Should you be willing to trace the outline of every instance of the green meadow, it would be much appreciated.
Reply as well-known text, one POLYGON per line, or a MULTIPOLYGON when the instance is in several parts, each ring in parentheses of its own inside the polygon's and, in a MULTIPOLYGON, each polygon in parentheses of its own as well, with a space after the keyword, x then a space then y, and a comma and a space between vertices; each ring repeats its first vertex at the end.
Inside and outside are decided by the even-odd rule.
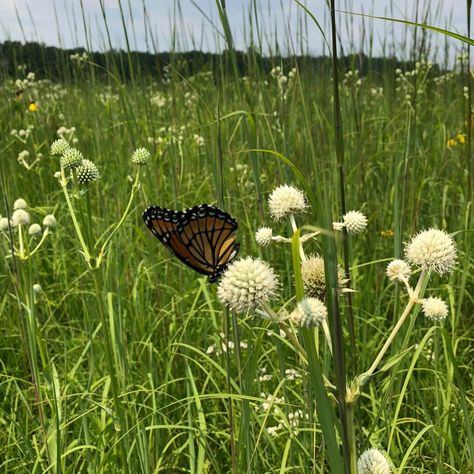
MULTIPOLYGON (((373 57, 368 44, 360 44, 363 54, 341 56, 338 42, 332 50, 332 37, 349 40, 356 23, 371 21, 351 16, 345 26, 326 24, 327 57, 318 61, 299 53, 282 57, 276 47, 264 55, 250 40, 246 53, 235 51, 224 1, 215 1, 226 52, 205 57, 172 52, 165 57, 141 56, 131 51, 103 52, 51 50, 37 45, 41 54, 28 53, 28 45, 0 45, 7 66, 0 77, 0 473, 234 473, 360 473, 474 473, 473 315, 474 311, 473 224, 472 75, 467 38, 405 25, 409 54, 395 59, 399 45, 390 43, 389 28, 383 57, 373 57), (237 220, 238 254, 222 264, 215 284, 182 262, 148 230, 141 215, 149 205, 181 211, 204 203, 218 207, 237 220)), ((305 8, 305 27, 318 29, 324 21, 305 8)), ((215 245, 211 220, 209 234, 202 247, 215 245)), ((181 243, 174 252, 188 252, 181 243)), ((185 232, 178 224, 171 232, 185 232)))

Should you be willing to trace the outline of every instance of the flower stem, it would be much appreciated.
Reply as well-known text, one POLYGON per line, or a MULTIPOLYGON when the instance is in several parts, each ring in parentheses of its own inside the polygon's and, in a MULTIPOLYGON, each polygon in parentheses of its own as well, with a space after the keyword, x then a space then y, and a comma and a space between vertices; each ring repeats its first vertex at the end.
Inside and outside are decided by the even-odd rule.
POLYGON ((83 251, 84 257, 88 266, 90 267, 91 256, 88 248, 81 231, 74 209, 67 189, 67 183, 68 181, 65 175, 64 169, 61 165, 61 175, 60 184, 64 194, 68 208, 70 214, 73 222, 74 227, 83 251))
POLYGON ((414 305, 418 302, 421 290, 426 282, 429 275, 426 271, 422 271, 419 278, 418 282, 414 290, 410 295, 410 297, 406 307, 401 316, 373 363, 368 370, 364 373, 364 377, 363 381, 370 377, 376 369, 396 336, 401 327, 405 321, 414 305))
POLYGON ((97 258, 96 267, 97 268, 99 267, 107 250, 107 247, 112 238, 122 225, 128 215, 131 206, 135 195, 139 188, 139 169, 137 171, 134 182, 132 188, 129 200, 125 210, 120 220, 106 239, 103 244, 100 250, 97 258))
MULTIPOLYGON (((299 249, 300 257, 302 262, 305 262, 307 259, 305 255, 302 243, 300 238, 299 243, 299 249)), ((295 219, 293 214, 290 214, 289 217, 293 233, 297 231, 298 228, 297 227, 295 219)))

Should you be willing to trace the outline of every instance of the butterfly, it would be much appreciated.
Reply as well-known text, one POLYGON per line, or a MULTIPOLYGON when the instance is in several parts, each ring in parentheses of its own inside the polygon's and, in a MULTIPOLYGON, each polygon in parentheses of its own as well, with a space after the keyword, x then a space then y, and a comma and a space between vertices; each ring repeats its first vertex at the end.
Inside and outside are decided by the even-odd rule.
POLYGON ((239 250, 239 245, 236 241, 235 233, 238 227, 237 221, 225 211, 214 206, 203 204, 182 211, 172 210, 155 206, 148 207, 143 214, 144 222, 155 236, 179 259, 194 270, 209 277, 210 282, 216 282, 239 250))

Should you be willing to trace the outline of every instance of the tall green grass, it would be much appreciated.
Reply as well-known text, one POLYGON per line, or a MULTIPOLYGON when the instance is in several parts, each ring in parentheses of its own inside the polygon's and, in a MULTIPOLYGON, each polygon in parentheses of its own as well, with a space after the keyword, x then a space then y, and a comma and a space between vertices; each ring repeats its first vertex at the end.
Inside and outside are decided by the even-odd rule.
MULTIPOLYGON (((453 72, 437 74, 430 66, 429 31, 414 37, 410 52, 414 62, 399 74, 389 64, 381 75, 371 68, 357 76, 355 63, 347 70, 314 70, 295 60, 293 78, 284 83, 263 68, 255 51, 263 46, 275 53, 284 42, 296 51, 307 51, 303 32, 310 27, 327 30, 330 12, 312 11, 300 3, 301 26, 295 38, 284 36, 267 45, 260 25, 265 19, 257 1, 250 4, 247 63, 251 75, 240 77, 225 1, 216 1, 215 27, 228 51, 219 58, 218 74, 202 72, 191 76, 173 53, 164 76, 142 74, 132 47, 135 31, 127 25, 130 5, 119 2, 128 48, 122 59, 133 74, 129 82, 121 79, 122 66, 111 53, 105 72, 91 61, 75 62, 72 77, 65 63, 61 82, 31 80, 20 100, 15 99, 15 79, 24 79, 28 68, 0 84, 1 216, 11 216, 14 199, 23 197, 34 223, 53 212, 58 222, 37 252, 28 259, 11 258, 6 231, 0 235, 1 263, 0 319, 3 331, 0 347, 0 473, 205 472, 354 472, 354 456, 370 446, 385 450, 396 472, 472 472, 474 460, 471 366, 473 341, 472 319, 472 86, 465 58, 454 61, 453 72), (293 235, 293 249, 277 245, 258 247, 253 234, 260 226, 271 225, 265 199, 275 186, 287 183, 304 189, 311 208, 297 223, 328 229, 349 209, 362 209, 369 219, 369 229, 359 237, 326 238, 305 245, 306 252, 324 254, 332 301, 329 297, 330 323, 341 321, 331 337, 339 342, 337 368, 320 332, 308 331, 299 335, 303 350, 279 332, 279 325, 259 318, 228 313, 217 300, 215 287, 173 258, 145 228, 140 215, 149 204, 181 209, 203 202, 216 203, 238 219, 241 255, 259 256, 272 264, 282 280, 276 305, 291 310, 303 294, 299 271, 299 231, 293 235), (454 232, 460 253, 458 266, 451 278, 432 278, 426 291, 447 300, 451 314, 441 325, 431 325, 420 315, 404 327, 392 345, 393 365, 364 385, 357 404, 345 406, 345 385, 370 366, 407 302, 403 291, 385 277, 386 262, 403 254, 403 244, 411 235, 430 226, 454 232), (60 162, 48 152, 60 126, 76 128, 65 137, 99 166, 102 177, 82 190, 70 186, 66 193, 77 220, 75 224, 56 173, 60 162), (337 296, 337 264, 345 265, 355 293, 337 296), (152 153, 151 164, 138 170, 129 158, 137 146, 146 146, 152 153), (94 259, 86 262, 76 228, 94 259), (16 159, 26 149, 26 164, 40 158, 29 170, 16 159), (39 101, 38 112, 27 112, 29 98, 39 101), (327 392, 325 376, 339 389, 327 392), (30 126, 29 136, 10 134, 30 126)), ((349 40, 364 17, 348 16, 343 27, 337 22, 332 53, 338 52, 338 35, 349 40)), ((275 232, 291 236, 294 229, 273 225, 275 232)), ((87 15, 81 2, 83 28, 88 38, 87 15)), ((176 48, 181 14, 176 3, 176 48)), ((413 22, 429 21, 426 10, 413 22)), ((360 45, 370 51, 370 34, 360 45)), ((26 236, 30 251, 38 241, 26 236)), ((463 42, 453 46, 461 55, 463 42)), ((9 236, 17 243, 18 229, 9 236)), ((109 48, 113 40, 105 28, 109 48)), ((150 44, 157 41, 150 29, 150 44)))

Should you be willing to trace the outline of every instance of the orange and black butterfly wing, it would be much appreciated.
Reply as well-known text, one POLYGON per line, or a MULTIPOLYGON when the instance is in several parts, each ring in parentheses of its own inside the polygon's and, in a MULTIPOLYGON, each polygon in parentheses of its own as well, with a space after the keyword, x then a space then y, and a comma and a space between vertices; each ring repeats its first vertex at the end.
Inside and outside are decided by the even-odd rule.
POLYGON ((234 235, 237 229, 237 222, 226 212, 216 207, 203 204, 189 209, 183 212, 164 209, 157 206, 153 206, 146 209, 143 215, 145 223, 159 240, 183 262, 196 271, 209 277, 212 282, 216 281, 237 253, 239 248, 234 235))
POLYGON ((239 245, 236 241, 235 233, 238 227, 237 221, 226 212, 214 206, 203 204, 186 210, 183 214, 181 224, 179 228, 182 241, 186 246, 190 254, 195 258, 212 268, 212 272, 209 276, 212 282, 216 281, 239 250, 239 245))

